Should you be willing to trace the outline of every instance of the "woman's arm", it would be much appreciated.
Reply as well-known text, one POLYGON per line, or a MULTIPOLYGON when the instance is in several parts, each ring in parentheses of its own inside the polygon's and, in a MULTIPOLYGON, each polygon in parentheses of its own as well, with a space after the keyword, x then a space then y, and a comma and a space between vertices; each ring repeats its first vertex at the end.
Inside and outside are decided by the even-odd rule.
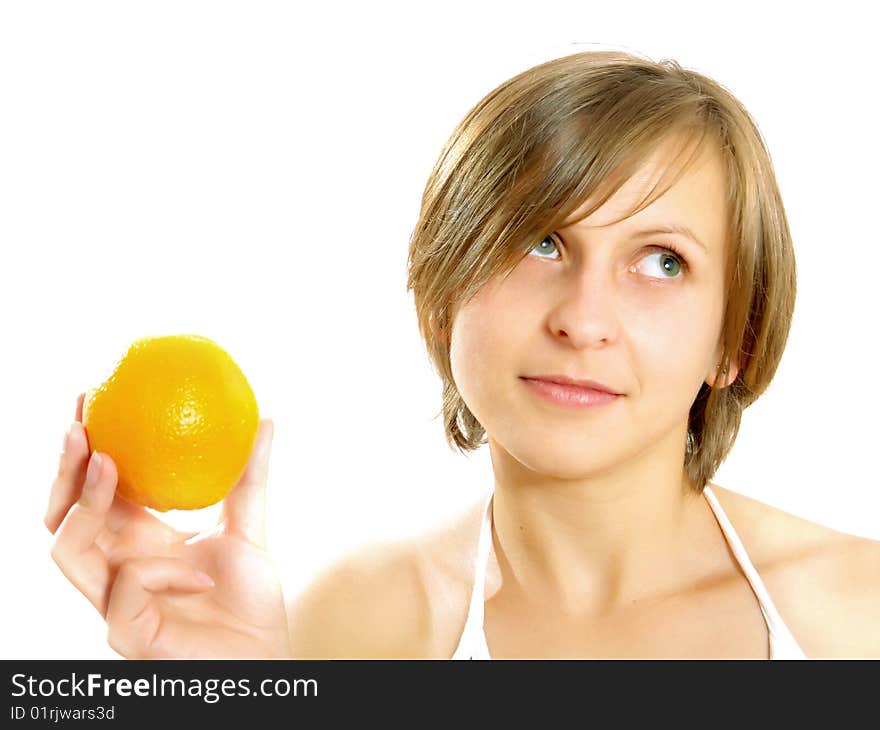
POLYGON ((804 551, 801 557, 776 571, 768 572, 768 587, 777 600, 778 608, 808 657, 819 659, 848 658, 880 658, 880 541, 834 532, 834 538, 804 551))
POLYGON ((830 635, 840 634, 836 642, 840 657, 880 659, 880 541, 860 537, 854 538, 852 549, 844 551, 840 559, 834 588, 841 599, 829 616, 826 629, 830 635))
POLYGON ((416 560, 399 546, 383 544, 369 547, 332 565, 320 573, 306 589, 288 604, 288 619, 292 656, 298 659, 406 659, 430 658, 431 634, 430 608, 416 560))

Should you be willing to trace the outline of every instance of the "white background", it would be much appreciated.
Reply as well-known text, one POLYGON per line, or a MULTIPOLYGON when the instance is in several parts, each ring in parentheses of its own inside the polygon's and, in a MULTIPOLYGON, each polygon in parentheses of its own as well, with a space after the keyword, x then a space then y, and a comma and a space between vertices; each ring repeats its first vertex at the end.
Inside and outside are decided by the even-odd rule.
MULTIPOLYGON (((793 4, 737 3, 714 15, 706 3, 629 3, 620 11, 585 2, 445 2, 426 9, 421 4, 217 2, 30 2, 0 5, 0 211, 3 417, 0 426, 3 465, 1 657, 7 658, 115 658, 98 612, 60 574, 49 555, 51 536, 41 523, 64 432, 73 418, 76 394, 99 383, 130 341, 147 334, 198 333, 216 340, 237 360, 276 427, 269 486, 269 540, 289 592, 296 592, 325 564, 364 543, 411 535, 440 524, 484 496, 493 484, 487 450, 464 457, 446 447, 439 417, 441 388, 419 338, 412 298, 405 290, 407 247, 426 180, 443 143, 466 112, 496 85, 540 62, 581 50, 616 48, 659 60, 668 56, 725 84, 752 112, 771 151, 796 247, 800 290, 788 347, 770 391, 745 413, 737 444, 714 482, 834 528, 880 540, 880 497, 876 469, 877 226, 876 63, 865 5, 839 2, 815 12, 793 4)), ((167 513, 166 519, 193 530, 214 524, 217 507, 194 513, 167 513)))

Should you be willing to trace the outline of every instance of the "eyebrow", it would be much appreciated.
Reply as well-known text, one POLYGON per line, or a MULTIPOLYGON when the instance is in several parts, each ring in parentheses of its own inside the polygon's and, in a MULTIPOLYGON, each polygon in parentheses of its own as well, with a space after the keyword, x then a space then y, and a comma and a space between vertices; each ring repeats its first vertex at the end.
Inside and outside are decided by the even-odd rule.
POLYGON ((636 231, 634 235, 643 236, 658 234, 677 234, 686 237, 698 245, 708 254, 708 248, 692 230, 688 226, 680 224, 661 224, 636 231))

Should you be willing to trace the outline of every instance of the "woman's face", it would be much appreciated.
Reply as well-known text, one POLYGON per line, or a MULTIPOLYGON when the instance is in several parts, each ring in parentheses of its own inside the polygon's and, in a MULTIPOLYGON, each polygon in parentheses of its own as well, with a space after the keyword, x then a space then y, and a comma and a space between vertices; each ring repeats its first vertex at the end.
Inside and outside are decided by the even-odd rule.
MULTIPOLYGON (((711 382, 721 352, 719 339, 722 316, 726 210, 722 162, 718 151, 708 145, 702 156, 674 186, 640 213, 612 225, 638 204, 661 177, 670 158, 666 146, 597 211, 579 223, 563 228, 536 245, 505 280, 497 275, 457 311, 451 331, 450 354, 454 381, 466 404, 495 443, 532 470, 566 479, 599 472, 632 458, 676 429, 684 438, 689 410, 704 380, 711 382), (523 376, 562 374, 599 381, 624 395, 607 404, 589 408, 566 408, 538 397, 523 376), (706 247, 677 234, 639 232, 667 225, 686 225, 706 247)), ((568 218, 575 220, 585 207, 568 218)))

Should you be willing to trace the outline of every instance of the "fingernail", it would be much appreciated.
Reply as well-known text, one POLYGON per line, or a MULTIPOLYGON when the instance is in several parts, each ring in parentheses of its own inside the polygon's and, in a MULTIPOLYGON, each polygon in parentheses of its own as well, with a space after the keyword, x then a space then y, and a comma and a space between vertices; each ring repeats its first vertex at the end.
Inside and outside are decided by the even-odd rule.
POLYGON ((271 450, 274 433, 274 429, 272 425, 268 425, 264 430, 260 443, 260 456, 265 459, 269 456, 271 450))
POLYGON ((66 447, 69 449, 75 441, 76 437, 77 422, 73 422, 68 430, 67 435, 66 447))
POLYGON ((85 488, 92 488, 97 482, 101 467, 102 461, 101 457, 97 451, 96 451, 91 454, 86 475, 85 488))
POLYGON ((70 429, 64 434, 64 435, 61 453, 65 454, 67 453, 70 436, 70 429))

